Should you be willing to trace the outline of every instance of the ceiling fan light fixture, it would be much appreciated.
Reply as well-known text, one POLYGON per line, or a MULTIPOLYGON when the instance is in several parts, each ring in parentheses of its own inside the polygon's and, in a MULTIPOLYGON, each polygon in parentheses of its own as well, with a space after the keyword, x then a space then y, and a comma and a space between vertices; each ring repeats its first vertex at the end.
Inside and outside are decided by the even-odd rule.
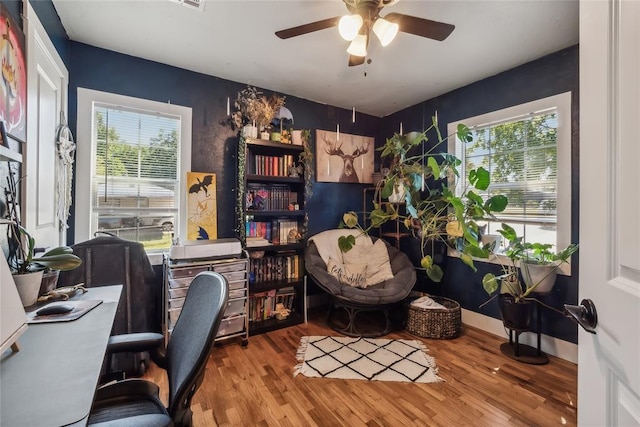
POLYGON ((339 32, 342 38, 347 41, 351 41, 355 39, 359 32, 363 24, 363 18, 357 14, 351 15, 346 15, 341 18, 338 25, 339 32))
POLYGON ((382 46, 386 46, 394 39, 397 34, 400 26, 396 23, 392 23, 382 18, 377 18, 373 25, 373 31, 378 38, 382 46))
POLYGON ((367 36, 360 34, 354 38, 349 47, 346 51, 351 55, 361 57, 365 57, 367 54, 366 46, 367 44, 367 36))

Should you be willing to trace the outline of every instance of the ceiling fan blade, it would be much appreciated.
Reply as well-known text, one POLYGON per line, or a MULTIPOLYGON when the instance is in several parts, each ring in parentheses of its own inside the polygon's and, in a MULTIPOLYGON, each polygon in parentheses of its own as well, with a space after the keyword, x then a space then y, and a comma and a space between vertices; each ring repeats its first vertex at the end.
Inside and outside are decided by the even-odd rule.
POLYGON ((365 57, 350 55, 349 58, 348 66, 353 66, 362 65, 365 61, 365 57))
POLYGON ((445 40, 451 33, 455 29, 454 25, 444 23, 397 13, 389 13, 384 18, 391 22, 397 23, 400 31, 440 41, 445 40))
POLYGON ((334 17, 298 26, 283 30, 278 31, 274 34, 282 39, 286 39, 290 38, 321 30, 332 27, 337 26, 339 21, 340 17, 334 17))

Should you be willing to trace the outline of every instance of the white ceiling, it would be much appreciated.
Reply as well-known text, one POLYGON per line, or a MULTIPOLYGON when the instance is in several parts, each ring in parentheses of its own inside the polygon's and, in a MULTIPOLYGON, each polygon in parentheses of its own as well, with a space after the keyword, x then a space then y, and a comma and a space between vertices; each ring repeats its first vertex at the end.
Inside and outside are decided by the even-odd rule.
POLYGON ((496 1, 474 0, 415 1, 401 0, 380 13, 396 12, 453 24, 456 28, 447 40, 440 42, 400 32, 388 47, 381 47, 377 39, 372 39, 368 50, 372 64, 348 68, 347 42, 341 39, 336 27, 285 40, 275 37, 275 31, 345 14, 346 8, 342 0, 322 1, 235 1, 206 0, 202 11, 168 0, 52 0, 71 40, 238 82, 245 83, 318 102, 359 111, 381 117, 524 63, 578 43, 578 0, 502 0, 496 1))

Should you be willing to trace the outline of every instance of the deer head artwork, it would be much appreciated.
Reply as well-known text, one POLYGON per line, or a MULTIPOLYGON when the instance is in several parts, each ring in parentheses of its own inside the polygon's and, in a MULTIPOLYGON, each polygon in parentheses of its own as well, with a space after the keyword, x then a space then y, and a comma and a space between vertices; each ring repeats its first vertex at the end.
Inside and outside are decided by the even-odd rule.
POLYGON ((368 152, 370 143, 366 143, 361 146, 357 146, 351 155, 346 154, 341 150, 342 144, 338 145, 338 142, 333 142, 324 137, 323 138, 325 145, 325 151, 328 155, 340 157, 343 161, 343 168, 338 182, 349 183, 358 183, 360 182, 353 164, 356 158, 368 152))

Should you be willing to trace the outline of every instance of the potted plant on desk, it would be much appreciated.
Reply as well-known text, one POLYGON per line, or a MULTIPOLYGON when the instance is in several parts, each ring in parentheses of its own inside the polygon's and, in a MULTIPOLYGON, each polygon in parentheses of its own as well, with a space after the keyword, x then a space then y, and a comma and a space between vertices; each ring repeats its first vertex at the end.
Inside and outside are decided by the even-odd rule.
POLYGON ((530 294, 537 293, 548 293, 554 285, 558 270, 562 264, 568 261, 572 254, 578 250, 578 245, 571 244, 561 251, 555 252, 551 249, 553 245, 523 242, 523 237, 518 237, 514 229, 503 222, 502 229, 498 231, 508 243, 505 254, 507 262, 502 264, 502 274, 497 276, 491 273, 487 273, 482 280, 484 290, 492 297, 481 306, 497 297, 503 321, 506 327, 516 331, 524 331, 529 330, 530 315, 536 299, 530 294), (520 280, 519 269, 522 270, 523 281, 520 280), (544 267, 541 271, 535 270, 536 267, 544 267))
POLYGON ((8 226, 8 244, 9 248, 8 263, 24 307, 35 304, 42 285, 43 273, 47 270, 65 271, 75 269, 82 263, 81 259, 72 253, 72 249, 66 245, 50 249, 37 258, 35 254, 35 239, 21 226, 11 222, 8 226))

